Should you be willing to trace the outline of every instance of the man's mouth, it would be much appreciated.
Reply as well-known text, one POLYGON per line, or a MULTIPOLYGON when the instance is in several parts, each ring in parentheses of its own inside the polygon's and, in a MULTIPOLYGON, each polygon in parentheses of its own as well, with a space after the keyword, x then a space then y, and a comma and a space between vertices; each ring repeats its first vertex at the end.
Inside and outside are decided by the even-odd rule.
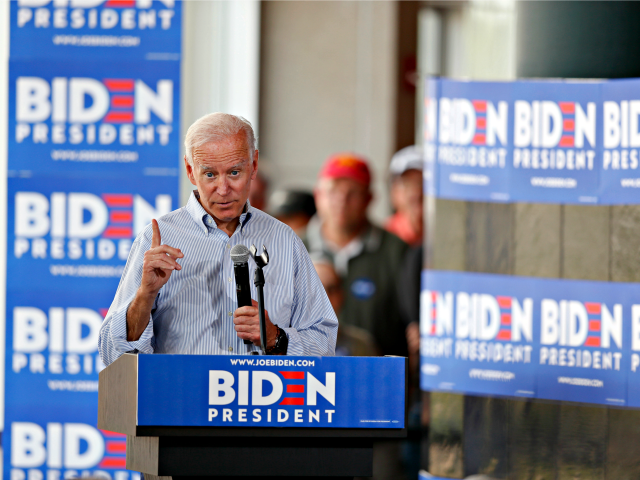
POLYGON ((220 207, 226 207, 230 206, 235 202, 231 201, 227 201, 229 202, 216 202, 215 204, 220 207))

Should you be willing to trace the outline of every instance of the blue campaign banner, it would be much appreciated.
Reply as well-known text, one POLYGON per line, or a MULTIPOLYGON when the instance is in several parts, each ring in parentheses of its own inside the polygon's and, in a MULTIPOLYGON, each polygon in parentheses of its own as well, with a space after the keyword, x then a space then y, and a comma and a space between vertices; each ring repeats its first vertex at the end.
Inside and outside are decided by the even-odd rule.
POLYGON ((140 480, 140 474, 126 470, 126 435, 100 430, 96 427, 97 419, 97 394, 92 394, 96 399, 93 405, 84 405, 57 403, 44 405, 37 409, 19 407, 12 409, 5 419, 5 429, 2 437, 4 478, 10 480, 48 479, 53 480, 87 477, 109 480, 140 480))
POLYGON ((640 303, 637 299, 639 290, 638 284, 532 278, 462 272, 428 271, 423 272, 421 302, 421 388, 425 390, 446 390, 472 394, 513 396, 634 407, 640 406, 637 378, 640 360, 640 303))
POLYGON ((97 403, 98 374, 104 367, 98 353, 98 338, 101 325, 115 294, 117 280, 113 280, 112 288, 87 295, 72 291, 64 292, 39 291, 36 295, 32 292, 13 292, 7 299, 7 344, 5 361, 7 366, 5 377, 6 384, 10 386, 5 392, 5 406, 12 411, 37 411, 46 397, 48 405, 80 405, 93 406, 97 403))
POLYGON ((178 208, 178 184, 174 177, 148 177, 141 181, 137 178, 125 179, 94 177, 49 176, 45 178, 8 178, 8 235, 7 286, 9 297, 16 292, 63 292, 66 298, 76 298, 106 291, 114 293, 135 237, 151 220, 178 208))
POLYGON ((640 143, 640 80, 578 81, 553 80, 501 82, 470 82, 431 78, 427 80, 425 91, 425 121, 424 142, 426 170, 425 192, 443 198, 475 201, 589 204, 619 204, 638 203, 637 190, 640 186, 638 150, 640 143))
POLYGON ((12 59, 34 60, 39 59, 57 60, 66 59, 157 60, 179 62, 181 49, 181 18, 182 2, 170 0, 11 0, 11 12, 10 55, 12 59))
POLYGON ((28 172, 32 175, 97 174, 117 177, 134 175, 155 177, 164 176, 173 177, 173 182, 178 184, 178 169, 183 167, 179 154, 179 65, 163 62, 36 62, 11 60, 10 64, 9 129, 9 176, 28 172))
POLYGON ((267 357, 243 356, 149 355, 138 355, 138 425, 165 426, 301 427, 360 428, 383 428, 400 429, 405 427, 405 358, 375 357, 267 357))

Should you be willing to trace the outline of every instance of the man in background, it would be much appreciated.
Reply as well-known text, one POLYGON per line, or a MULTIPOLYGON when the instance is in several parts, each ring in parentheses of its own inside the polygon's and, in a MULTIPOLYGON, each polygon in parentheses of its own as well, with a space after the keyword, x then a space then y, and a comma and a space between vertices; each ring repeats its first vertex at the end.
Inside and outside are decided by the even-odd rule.
POLYGON ((268 205, 268 210, 269 214, 292 228, 297 235, 301 237, 304 235, 307 225, 316 212, 315 201, 311 193, 300 190, 285 189, 281 189, 275 191, 270 197, 268 205))
POLYGON ((423 161, 420 149, 415 146, 409 146, 400 150, 393 156, 390 164, 391 184, 391 202, 396 213, 389 218, 385 225, 385 229, 399 237, 411 246, 420 246, 423 238, 423 182, 422 177, 423 161))
POLYGON ((371 175, 367 161, 361 156, 350 153, 332 155, 322 167, 314 193, 318 213, 309 223, 304 241, 310 253, 323 255, 330 259, 345 288, 345 299, 339 315, 340 322, 363 328, 372 334, 382 354, 387 355, 406 355, 407 350, 405 328, 399 318, 396 285, 399 267, 408 246, 399 238, 370 223, 367 217, 367 210, 372 198, 370 187, 371 175))

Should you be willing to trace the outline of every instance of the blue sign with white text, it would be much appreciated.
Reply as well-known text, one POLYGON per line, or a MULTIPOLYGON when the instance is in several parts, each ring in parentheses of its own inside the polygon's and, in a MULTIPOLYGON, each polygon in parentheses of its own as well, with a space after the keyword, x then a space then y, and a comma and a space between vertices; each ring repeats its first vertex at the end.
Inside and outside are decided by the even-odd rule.
POLYGON ((638 152, 640 145, 640 79, 599 81, 559 81, 471 82, 432 78, 427 80, 425 93, 424 145, 426 166, 425 177, 425 192, 443 198, 474 201, 563 203, 574 204, 623 204, 639 202, 640 174, 638 152))
POLYGON ((424 271, 421 301, 421 388, 427 390, 445 390, 484 395, 499 395, 639 407, 640 400, 637 375, 640 375, 640 303, 637 299, 640 288, 638 284, 546 279, 460 272, 424 271))
POLYGON ((8 291, 64 291, 68 296, 108 291, 113 295, 135 237, 152 219, 165 215, 177 207, 178 184, 173 177, 155 177, 144 181, 93 177, 52 177, 46 179, 32 178, 9 178, 8 185, 9 202, 8 215, 8 251, 7 265, 8 291))
POLYGON ((359 428, 405 428, 405 358, 371 357, 208 356, 184 355, 138 355, 138 425, 163 426, 302 427, 359 428))
POLYGON ((120 60, 159 60, 179 63, 181 48, 181 18, 182 2, 170 0, 11 0, 11 19, 10 54, 12 59, 82 59, 101 60, 105 59, 120 60))
POLYGON ((20 172, 29 171, 31 175, 98 173, 103 176, 119 177, 123 175, 170 176, 177 185, 178 170, 182 165, 179 156, 179 68, 165 62, 119 62, 115 63, 20 61, 11 60, 10 64, 9 129, 9 170, 20 172))

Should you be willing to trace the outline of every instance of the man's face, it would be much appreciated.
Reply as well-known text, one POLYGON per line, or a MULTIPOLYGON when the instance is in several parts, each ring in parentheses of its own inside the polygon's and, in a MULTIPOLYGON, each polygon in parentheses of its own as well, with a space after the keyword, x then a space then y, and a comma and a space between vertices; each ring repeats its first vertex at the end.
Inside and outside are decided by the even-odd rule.
POLYGON ((423 193, 423 183, 422 173, 420 170, 412 169, 406 171, 399 177, 394 180, 392 191, 392 200, 396 209, 411 218, 416 220, 422 218, 423 193))
POLYGON ((246 138, 243 132, 220 141, 208 143, 193 151, 193 166, 188 163, 185 156, 185 162, 188 176, 192 184, 196 186, 200 195, 200 202, 205 210, 212 215, 218 224, 231 222, 241 215, 248 198, 251 182, 256 177, 258 164, 258 151, 252 152, 248 149, 246 138))
POLYGON ((316 206, 321 219, 328 224, 341 230, 350 231, 359 228, 366 219, 366 211, 372 197, 367 186, 354 180, 346 178, 338 179, 321 179, 315 191, 316 206))

